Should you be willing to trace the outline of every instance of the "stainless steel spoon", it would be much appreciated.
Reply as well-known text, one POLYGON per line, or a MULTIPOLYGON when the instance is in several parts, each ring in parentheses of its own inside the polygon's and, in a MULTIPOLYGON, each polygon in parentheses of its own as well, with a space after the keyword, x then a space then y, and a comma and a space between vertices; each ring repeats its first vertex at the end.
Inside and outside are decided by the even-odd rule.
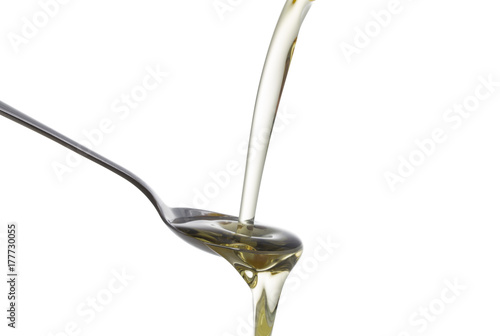
POLYGON ((192 245, 205 251, 213 254, 218 255, 199 240, 186 234, 177 228, 184 223, 206 219, 215 220, 221 220, 238 221, 237 217, 231 216, 209 211, 191 208, 172 208, 166 205, 148 185, 140 178, 128 170, 84 146, 30 117, 10 106, 0 101, 0 115, 12 120, 56 142, 111 171, 125 179, 138 188, 151 202, 156 209, 164 223, 175 233, 181 238, 192 245))

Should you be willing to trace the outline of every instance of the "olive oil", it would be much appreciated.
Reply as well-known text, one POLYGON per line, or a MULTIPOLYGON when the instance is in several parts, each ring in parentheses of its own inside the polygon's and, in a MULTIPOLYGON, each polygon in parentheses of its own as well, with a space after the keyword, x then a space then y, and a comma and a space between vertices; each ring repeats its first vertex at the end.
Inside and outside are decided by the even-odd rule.
POLYGON ((249 144, 243 190, 239 218, 210 216, 187 222, 179 221, 172 223, 179 231, 198 240, 212 251, 226 259, 238 272, 252 291, 253 299, 255 327, 255 336, 270 336, 272 332, 281 291, 287 277, 301 256, 303 248, 300 239, 294 235, 283 230, 261 225, 254 222, 258 196, 265 162, 274 122, 287 75, 296 44, 300 26, 310 7, 312 0, 287 0, 276 27, 268 52, 263 70, 256 100, 249 144))

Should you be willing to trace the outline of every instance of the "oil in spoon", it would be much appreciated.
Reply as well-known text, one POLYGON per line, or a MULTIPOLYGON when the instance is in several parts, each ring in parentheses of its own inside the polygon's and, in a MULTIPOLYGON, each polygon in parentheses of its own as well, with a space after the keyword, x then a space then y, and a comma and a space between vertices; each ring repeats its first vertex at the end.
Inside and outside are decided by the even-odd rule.
POLYGON ((226 259, 239 273, 252 291, 253 298, 255 325, 255 336, 269 336, 272 332, 281 291, 286 279, 300 257, 303 249, 300 239, 294 235, 283 230, 257 224, 252 225, 251 230, 252 234, 240 233, 241 224, 236 217, 220 216, 222 217, 203 217, 196 221, 178 219, 172 223, 178 230, 190 237, 197 239, 212 251, 226 259))

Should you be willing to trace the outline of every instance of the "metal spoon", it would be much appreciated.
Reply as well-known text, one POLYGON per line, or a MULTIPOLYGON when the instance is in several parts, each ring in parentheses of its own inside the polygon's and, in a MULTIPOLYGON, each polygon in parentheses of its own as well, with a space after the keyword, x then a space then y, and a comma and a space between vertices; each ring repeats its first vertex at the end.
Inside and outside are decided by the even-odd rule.
POLYGON ((183 224, 204 219, 217 220, 238 221, 237 217, 231 216, 209 211, 191 208, 172 208, 166 205, 148 185, 141 179, 133 173, 108 159, 82 145, 19 111, 12 107, 0 101, 0 115, 12 120, 60 144, 122 177, 138 188, 151 202, 156 209, 164 223, 175 233, 181 238, 192 245, 207 252, 218 255, 199 240, 186 234, 178 228, 183 224))

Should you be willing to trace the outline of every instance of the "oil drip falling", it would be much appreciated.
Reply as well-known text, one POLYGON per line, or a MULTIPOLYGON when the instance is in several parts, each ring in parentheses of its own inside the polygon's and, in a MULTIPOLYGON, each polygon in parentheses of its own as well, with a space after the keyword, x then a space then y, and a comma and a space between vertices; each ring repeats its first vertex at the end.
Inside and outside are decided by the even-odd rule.
POLYGON ((254 223, 257 202, 266 156, 274 122, 290 64, 292 58, 301 24, 309 9, 312 0, 287 0, 278 22, 270 44, 259 86, 254 112, 250 137, 242 198, 239 218, 218 217, 214 216, 201 218, 197 221, 184 222, 180 219, 172 224, 185 234, 195 238, 231 263, 252 290, 255 324, 255 336, 271 336, 281 291, 286 279, 300 257, 303 248, 300 239, 294 235, 283 230, 260 225, 254 223))

